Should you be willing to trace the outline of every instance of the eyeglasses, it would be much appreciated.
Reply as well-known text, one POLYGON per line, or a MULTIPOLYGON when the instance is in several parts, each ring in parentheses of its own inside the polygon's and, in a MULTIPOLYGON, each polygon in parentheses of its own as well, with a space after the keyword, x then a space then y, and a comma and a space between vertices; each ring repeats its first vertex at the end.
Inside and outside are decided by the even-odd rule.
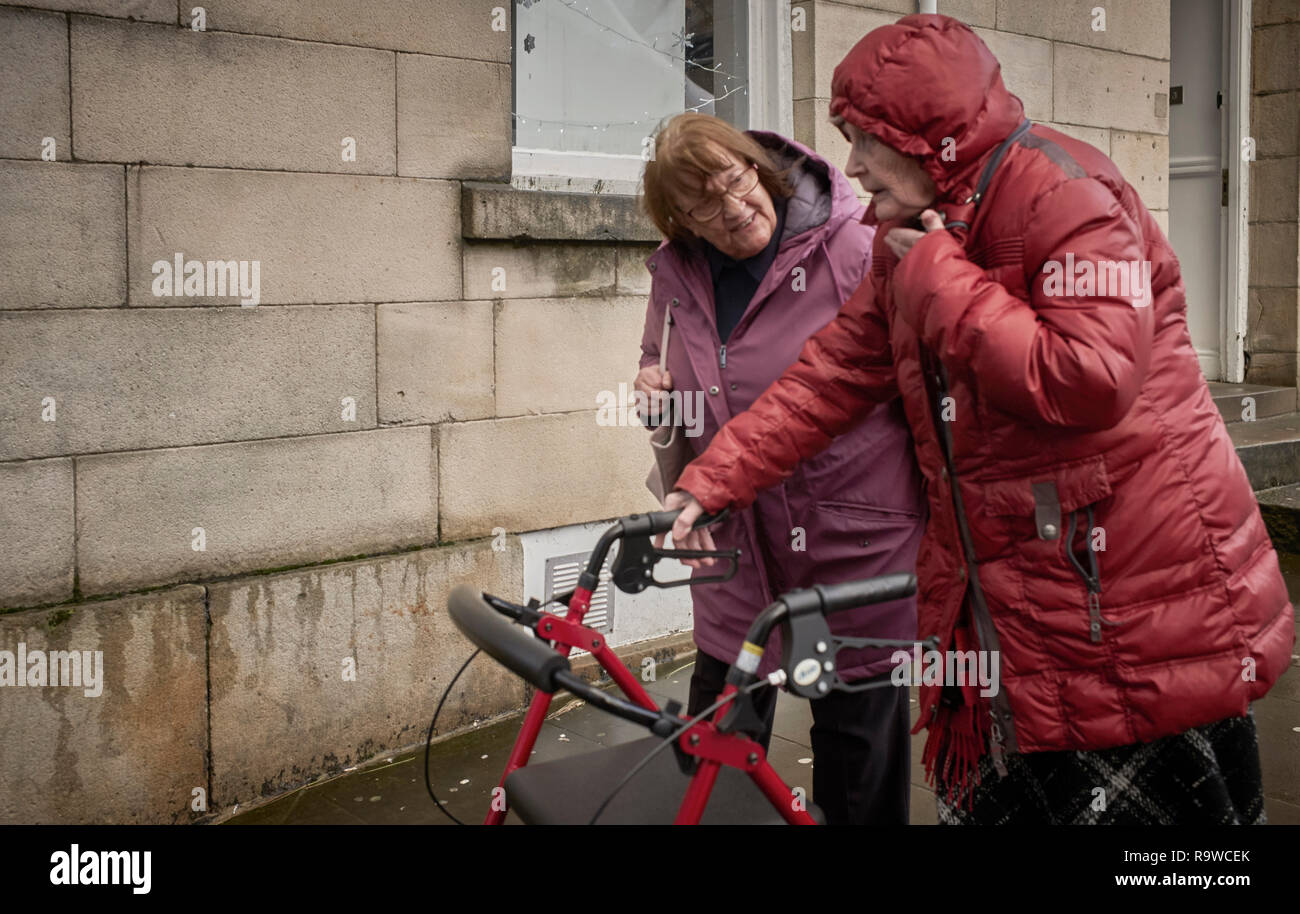
POLYGON ((686 212, 696 222, 708 222, 715 218, 722 212, 725 196, 730 196, 740 201, 755 189, 759 182, 759 177, 756 164, 751 163, 742 173, 732 180, 724 194, 720 196, 711 196, 686 212))

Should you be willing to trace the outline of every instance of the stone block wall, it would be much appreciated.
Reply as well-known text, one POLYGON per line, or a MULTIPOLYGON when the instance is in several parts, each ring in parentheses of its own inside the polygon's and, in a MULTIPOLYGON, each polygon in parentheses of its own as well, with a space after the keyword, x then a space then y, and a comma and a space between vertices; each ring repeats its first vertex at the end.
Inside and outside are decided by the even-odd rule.
MULTIPOLYGON (((446 593, 461 581, 520 598, 525 576, 519 534, 603 519, 655 506, 642 481, 651 461, 643 429, 597 425, 595 395, 635 376, 653 234, 627 204, 617 225, 575 223, 568 206, 546 218, 511 192, 510 4, 483 0, 332 0, 292 6, 269 0, 206 0, 201 22, 174 0, 21 0, 0 7, 0 425, 0 650, 102 652, 102 694, 92 698, 66 687, 0 688, 0 821, 195 821, 418 741, 444 685, 471 649, 445 615, 446 593), (482 188, 483 212, 462 213, 462 195, 476 181, 482 188)), ((485 660, 452 697, 440 733, 523 705, 521 683, 485 660)), ((690 625, 680 612, 655 637, 690 625)))

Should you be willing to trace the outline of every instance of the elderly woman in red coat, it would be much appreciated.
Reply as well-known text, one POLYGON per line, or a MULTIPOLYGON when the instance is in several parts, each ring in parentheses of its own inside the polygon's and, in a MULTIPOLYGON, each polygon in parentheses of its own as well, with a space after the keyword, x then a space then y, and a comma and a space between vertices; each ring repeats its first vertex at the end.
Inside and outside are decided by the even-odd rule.
POLYGON ((881 401, 901 392, 929 495, 930 517, 918 558, 920 636, 937 636, 947 650, 999 652, 1002 688, 988 697, 957 681, 926 682, 918 726, 929 730, 924 760, 939 789, 941 822, 1259 822, 1264 820, 1257 740, 1249 703, 1265 694, 1287 666, 1295 635, 1293 611, 1253 493, 1199 367, 1189 336, 1179 264, 1164 235, 1112 161, 1091 146, 1025 120, 1021 102, 1004 87, 996 59, 968 28, 949 17, 917 14, 866 35, 835 70, 830 114, 853 145, 846 173, 874 195, 867 218, 878 225, 872 272, 834 321, 806 343, 798 361, 685 470, 668 505, 686 504, 675 531, 684 547, 707 545, 707 533, 687 533, 699 511, 746 505, 881 401))

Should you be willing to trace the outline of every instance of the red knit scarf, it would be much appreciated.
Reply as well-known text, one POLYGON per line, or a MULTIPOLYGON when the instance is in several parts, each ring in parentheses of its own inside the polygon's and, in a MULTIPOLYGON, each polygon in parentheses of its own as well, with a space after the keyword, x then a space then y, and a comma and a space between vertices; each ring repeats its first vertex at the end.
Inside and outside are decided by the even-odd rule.
MULTIPOLYGON (((940 772, 947 789, 946 801, 950 804, 965 805, 969 809, 972 801, 973 789, 980 782, 978 762, 987 749, 988 725, 988 710, 982 703, 977 684, 967 683, 961 686, 935 686, 934 696, 942 694, 960 699, 960 705, 950 706, 950 702, 938 701, 938 707, 932 715, 922 714, 911 733, 915 734, 928 724, 929 732, 922 755, 927 783, 936 787, 936 772, 940 772)), ((972 649, 975 639, 964 624, 954 628, 955 649, 964 652, 972 649)))

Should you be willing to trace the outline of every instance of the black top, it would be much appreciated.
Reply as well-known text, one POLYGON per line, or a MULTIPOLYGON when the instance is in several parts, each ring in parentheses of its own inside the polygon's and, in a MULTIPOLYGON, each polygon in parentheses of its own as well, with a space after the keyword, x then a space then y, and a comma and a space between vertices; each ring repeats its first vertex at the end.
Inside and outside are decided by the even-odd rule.
POLYGON ((741 319, 765 275, 775 259, 784 225, 786 203, 785 199, 773 199, 776 224, 767 248, 752 257, 742 260, 733 260, 706 241, 703 248, 711 271, 715 301, 717 327, 720 339, 724 344, 741 319))

